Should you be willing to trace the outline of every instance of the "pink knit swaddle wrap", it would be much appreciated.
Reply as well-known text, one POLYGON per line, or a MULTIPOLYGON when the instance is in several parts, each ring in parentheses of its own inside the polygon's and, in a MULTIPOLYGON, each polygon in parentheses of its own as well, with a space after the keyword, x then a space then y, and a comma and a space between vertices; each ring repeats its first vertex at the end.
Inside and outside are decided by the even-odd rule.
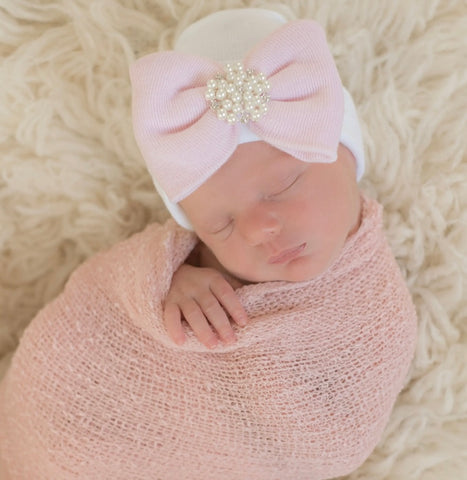
POLYGON ((358 232, 348 240, 339 259, 322 276, 305 283, 274 282, 245 286, 237 291, 251 319, 248 326, 238 331, 238 343, 211 351, 202 346, 192 335, 183 347, 176 347, 168 338, 161 322, 162 300, 170 285, 172 274, 194 246, 197 239, 170 220, 163 226, 155 225, 89 260, 73 274, 63 294, 38 314, 25 333, 9 371, 0 388, 0 448, 6 480, 128 479, 135 480, 307 480, 328 478, 349 473, 365 460, 380 438, 396 398, 404 383, 414 351, 417 318, 407 289, 382 231, 380 205, 364 198, 362 224, 358 232))

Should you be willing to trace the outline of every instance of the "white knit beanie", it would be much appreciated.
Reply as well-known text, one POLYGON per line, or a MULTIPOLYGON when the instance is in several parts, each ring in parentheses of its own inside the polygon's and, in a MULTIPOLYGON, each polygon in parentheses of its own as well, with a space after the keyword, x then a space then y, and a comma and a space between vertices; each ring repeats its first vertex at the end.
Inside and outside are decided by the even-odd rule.
MULTIPOLYGON (((235 62, 242 59, 251 48, 287 22, 286 18, 274 11, 263 9, 248 8, 225 10, 214 13, 203 18, 187 27, 176 40, 174 48, 177 52, 206 57, 221 63, 235 62)), ((363 176, 365 165, 363 144, 361 132, 357 114, 353 100, 349 92, 344 87, 344 116, 340 142, 352 152, 356 160, 356 169, 357 182, 363 176)), ((186 229, 193 230, 190 222, 179 205, 171 201, 154 178, 155 186, 170 213, 177 223, 186 229)), ((244 124, 240 124, 239 144, 261 140, 244 124)))

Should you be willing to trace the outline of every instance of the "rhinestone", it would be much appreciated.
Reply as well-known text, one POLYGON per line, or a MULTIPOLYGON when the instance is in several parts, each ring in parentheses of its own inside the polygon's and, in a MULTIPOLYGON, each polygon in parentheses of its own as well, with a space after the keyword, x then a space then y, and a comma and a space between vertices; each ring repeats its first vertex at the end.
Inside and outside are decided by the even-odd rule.
POLYGON ((206 100, 213 100, 215 97, 215 92, 212 90, 208 90, 205 95, 206 100))
POLYGON ((227 119, 228 123, 236 123, 237 121, 237 117, 234 113, 230 113, 227 115, 227 119))
POLYGON ((259 95, 263 93, 263 86, 260 84, 259 84, 255 86, 253 90, 256 95, 259 95))
POLYGON ((243 112, 240 117, 240 121, 243 123, 248 123, 249 119, 250 121, 251 115, 247 112, 243 112))
POLYGON ((244 110, 248 112, 250 112, 255 109, 255 104, 253 102, 249 102, 244 104, 244 110))
POLYGON ((235 103, 241 103, 242 99, 243 98, 241 93, 236 91, 234 93, 230 95, 231 100, 235 103))
POLYGON ((227 110, 231 110, 233 106, 233 102, 228 98, 224 100, 223 104, 223 108, 225 108, 227 110))
POLYGON ((222 89, 218 89, 216 92, 216 98, 220 100, 225 98, 227 94, 226 90, 222 89))
POLYGON ((250 68, 245 69, 241 63, 226 64, 224 73, 218 73, 207 82, 207 89, 205 97, 209 104, 211 109, 216 112, 219 119, 226 121, 231 124, 239 122, 247 123, 250 121, 255 121, 262 117, 267 111, 267 104, 270 99, 268 93, 270 86, 264 74, 260 72, 259 73, 250 68))
POLYGON ((225 109, 221 108, 220 107, 217 111, 217 116, 218 118, 223 120, 227 118, 227 111, 225 109))

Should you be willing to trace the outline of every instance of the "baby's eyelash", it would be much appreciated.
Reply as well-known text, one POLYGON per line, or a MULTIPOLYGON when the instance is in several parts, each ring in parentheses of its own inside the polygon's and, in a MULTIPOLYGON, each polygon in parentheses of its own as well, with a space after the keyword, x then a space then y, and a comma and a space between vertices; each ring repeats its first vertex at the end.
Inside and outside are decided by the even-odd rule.
POLYGON ((231 219, 227 222, 229 223, 224 224, 221 228, 217 228, 211 232, 213 233, 211 234, 216 235, 221 233, 225 230, 232 225, 233 221, 233 219, 231 219))
POLYGON ((288 183, 286 187, 282 188, 281 190, 270 195, 272 197, 279 195, 285 192, 291 188, 297 181, 301 175, 299 174, 289 183, 288 183))

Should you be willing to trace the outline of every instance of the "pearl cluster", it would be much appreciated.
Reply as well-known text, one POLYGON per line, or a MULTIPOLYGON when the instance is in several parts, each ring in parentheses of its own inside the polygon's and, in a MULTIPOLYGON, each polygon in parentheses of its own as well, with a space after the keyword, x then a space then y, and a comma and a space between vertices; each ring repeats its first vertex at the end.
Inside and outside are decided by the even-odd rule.
POLYGON ((207 82, 207 91, 205 97, 210 104, 210 108, 216 113, 218 118, 231 124, 239 122, 246 123, 250 121, 256 121, 266 113, 268 108, 270 84, 263 73, 258 73, 251 69, 245 69, 241 63, 225 65, 225 74, 219 73, 207 82))

